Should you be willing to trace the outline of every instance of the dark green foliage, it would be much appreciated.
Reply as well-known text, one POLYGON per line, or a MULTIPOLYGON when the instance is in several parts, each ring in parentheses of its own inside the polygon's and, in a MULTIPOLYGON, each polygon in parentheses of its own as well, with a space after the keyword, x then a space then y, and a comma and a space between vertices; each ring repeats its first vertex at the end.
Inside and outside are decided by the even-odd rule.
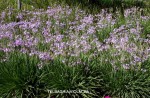
POLYGON ((0 50, 0 60, 3 60, 5 57, 6 53, 4 51, 0 50))
POLYGON ((141 26, 142 25, 143 26, 141 35, 142 37, 147 39, 150 38, 150 20, 146 21, 148 22, 142 22, 141 26))
POLYGON ((41 72, 39 70, 37 65, 39 60, 34 57, 30 57, 29 59, 29 56, 24 54, 16 53, 11 53, 7 59, 6 61, 0 62, 0 96, 6 98, 11 98, 19 96, 23 98, 32 98, 36 96, 40 96, 41 93, 40 93, 44 87, 44 84, 39 81, 42 76, 41 72))
MULTIPOLYGON (((113 8, 113 12, 114 12, 118 9, 120 9, 121 13, 124 14, 124 9, 127 8, 135 6, 138 7, 143 7, 141 8, 145 7, 149 7, 148 6, 146 3, 150 1, 142 0, 144 1, 134 0, 58 0, 55 2, 59 2, 59 4, 64 3, 62 4, 66 4, 70 6, 78 6, 83 9, 87 11, 88 12, 92 13, 96 13, 100 11, 100 9, 105 8, 113 8)), ((55 1, 53 0, 52 0, 53 2, 55 1)))
POLYGON ((99 70, 94 73, 98 72, 99 73, 96 73, 100 75, 102 80, 100 89, 102 93, 100 94, 105 95, 110 95, 114 97, 115 98, 146 98, 150 96, 150 78, 149 73, 150 75, 149 67, 150 69, 149 64, 150 64, 149 59, 140 65, 136 65, 139 66, 139 69, 132 69, 134 68, 128 69, 124 69, 118 66, 118 68, 112 66, 111 64, 107 63, 106 62, 98 65, 97 66, 96 70, 99 70), (143 67, 140 67, 141 66, 143 67))
MULTIPOLYGON (((97 84, 100 83, 101 80, 100 77, 93 73, 94 69, 88 70, 87 69, 88 66, 83 64, 82 63, 75 66, 71 67, 71 65, 66 65, 61 62, 60 59, 56 59, 49 64, 43 67, 45 68, 41 69, 45 72, 43 73, 47 73, 47 74, 44 79, 44 83, 46 83, 46 88, 49 90, 87 90, 91 93, 85 93, 87 94, 81 93, 62 93, 64 94, 59 93, 55 94, 51 94, 51 96, 56 96, 56 98, 69 98, 74 96, 84 98, 97 96, 97 95, 94 89, 98 88, 101 85, 97 84)), ((84 63, 88 61, 84 60, 85 61, 84 63)), ((92 68, 92 65, 91 66, 92 68)))
POLYGON ((0 12, 8 7, 9 7, 14 4, 16 2, 13 0, 0 0, 0 12), (10 6, 8 6, 9 4, 10 6), (11 2, 10 3, 10 1, 11 1, 11 2))
POLYGON ((111 27, 108 27, 104 28, 98 31, 96 34, 100 42, 104 42, 104 40, 108 38, 110 33, 111 33, 112 30, 111 27))
POLYGON ((119 18, 115 20, 117 20, 115 24, 114 23, 114 28, 118 28, 122 25, 126 25, 126 20, 121 17, 117 17, 119 18))
POLYGON ((138 69, 133 69, 131 66, 131 69, 124 69, 119 65, 117 65, 117 68, 111 65, 110 61, 105 61, 99 58, 99 56, 109 57, 109 53, 105 54, 104 52, 96 57, 90 58, 82 53, 80 56, 80 63, 76 63, 76 66, 72 66, 69 62, 76 58, 69 57, 70 61, 67 63, 62 63, 62 58, 58 57, 51 61, 46 64, 40 69, 38 67, 39 62, 38 58, 34 56, 30 57, 28 55, 15 52, 16 53, 11 53, 8 57, 7 61, 0 61, 0 96, 2 97, 11 98, 15 97, 24 98, 46 98, 49 96, 53 96, 57 98, 73 98, 71 97, 80 98, 88 98, 101 97, 107 95, 114 97, 125 98, 133 97, 131 98, 146 98, 150 96, 150 73, 149 68, 150 70, 149 63, 150 65, 149 59, 146 61, 138 65, 138 69), (48 90, 87 90, 91 93, 48 93, 48 90))
POLYGON ((46 9, 49 5, 49 0, 22 0, 23 3, 27 4, 32 5, 37 8, 42 8, 46 9))
POLYGON ((132 96, 132 98, 145 98, 149 96, 150 96, 150 90, 149 86, 150 88, 150 83, 149 78, 150 80, 149 72, 145 72, 145 74, 143 71, 139 70, 135 71, 136 70, 119 70, 115 71, 113 70, 111 71, 110 69, 110 72, 107 72, 104 77, 103 75, 104 83, 105 83, 102 89, 106 90, 106 94, 107 94, 121 98, 128 98, 132 96))
MULTIPOLYGON (((101 10, 99 9, 106 8, 113 8, 113 12, 114 12, 118 9, 120 9, 120 10, 122 14, 124 13, 124 9, 127 8, 132 7, 134 6, 143 8, 148 7, 149 7, 150 2, 147 0, 140 0, 142 1, 138 0, 22 0, 22 7, 25 6, 26 6, 30 5, 35 7, 36 8, 40 8, 47 9, 48 6, 53 6, 57 4, 66 5, 66 4, 72 7, 77 7, 77 6, 89 13, 93 13, 94 14, 99 12, 101 10)), ((17 7, 17 3, 13 0, 8 0, 6 3, 5 0, 3 0, 1 1, 0 2, 0 3, 4 5, 0 5, 0 9, 2 9, 2 10, 7 8, 9 4, 9 7, 15 8, 17 7)))
MULTIPOLYGON (((149 5, 149 1, 143 0, 144 1, 134 0, 22 0, 22 4, 25 5, 30 5, 35 7, 36 8, 42 8, 47 9, 48 6, 52 6, 56 4, 62 4, 62 5, 66 4, 72 7, 74 7, 78 6, 86 11, 86 12, 91 13, 97 13, 101 10, 99 9, 106 8, 113 8, 113 12, 114 12, 118 9, 120 9, 120 10, 122 14, 124 13, 124 9, 127 8, 135 6, 140 7, 148 7, 149 5)), ((10 4, 14 4, 16 6, 15 2, 8 3, 8 1, 6 5, 10 4)), ((6 6, 2 8, 4 8, 4 9, 8 6, 6 6)), ((5 1, 0 1, 3 2, 5 1)))

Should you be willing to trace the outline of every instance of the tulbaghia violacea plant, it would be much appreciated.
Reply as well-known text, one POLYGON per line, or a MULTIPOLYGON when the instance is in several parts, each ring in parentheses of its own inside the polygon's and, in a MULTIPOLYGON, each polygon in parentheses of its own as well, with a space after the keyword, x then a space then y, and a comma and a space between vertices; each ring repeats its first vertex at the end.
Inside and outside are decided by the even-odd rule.
POLYGON ((14 10, 8 12, 3 12, 0 17, 1 20, 3 21, 0 26, 0 30, 1 50, 7 51, 8 47, 11 51, 15 50, 32 55, 36 55, 42 60, 49 60, 58 56, 63 56, 64 58, 68 56, 79 57, 81 53, 88 54, 93 56, 105 51, 109 51, 114 59, 110 62, 116 62, 120 61, 122 65, 129 65, 136 64, 145 60, 149 57, 149 40, 141 37, 143 27, 140 25, 141 21, 146 21, 150 18, 147 16, 137 16, 136 13, 137 12, 135 8, 125 10, 125 16, 126 22, 122 22, 125 24, 120 24, 118 19, 113 17, 112 13, 107 13, 104 9, 98 14, 94 15, 90 14, 86 14, 83 10, 73 10, 67 6, 65 7, 58 6, 56 7, 51 7, 46 10, 42 10, 26 11, 19 12, 14 15, 16 19, 19 19, 19 21, 15 21, 8 23, 7 22, 4 16, 11 16, 14 10), (129 58, 125 58, 127 54, 129 58))

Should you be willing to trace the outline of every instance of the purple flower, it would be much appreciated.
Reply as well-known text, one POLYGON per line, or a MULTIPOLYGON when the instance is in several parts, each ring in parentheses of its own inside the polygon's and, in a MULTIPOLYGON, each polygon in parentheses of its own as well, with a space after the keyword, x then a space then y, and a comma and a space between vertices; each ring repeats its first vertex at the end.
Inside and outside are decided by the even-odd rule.
POLYGON ((88 16, 83 18, 85 19, 81 20, 81 22, 83 22, 87 24, 92 24, 93 22, 93 16, 91 15, 88 16))
POLYGON ((23 19, 23 15, 21 13, 17 15, 17 18, 21 20, 23 19))
POLYGON ((110 95, 103 97, 105 98, 112 98, 109 96, 110 95))
POLYGON ((89 34, 93 34, 95 31, 95 26, 94 28, 93 26, 89 28, 87 32, 89 34))
POLYGON ((10 52, 12 50, 8 48, 4 48, 3 51, 6 52, 10 52))
POLYGON ((1 18, 5 18, 6 14, 6 12, 2 12, 1 14, 1 18))
POLYGON ((11 38, 12 40, 13 36, 12 32, 8 31, 5 33, 5 36, 9 38, 10 40, 11 38))
POLYGON ((61 41, 62 40, 64 36, 62 35, 57 35, 56 38, 57 41, 61 41))
POLYGON ((24 43, 22 39, 20 38, 18 39, 14 42, 15 46, 22 46, 24 43))
POLYGON ((44 53, 39 53, 39 58, 42 60, 51 60, 51 58, 48 52, 42 52, 44 53))
POLYGON ((49 33, 48 29, 45 29, 45 27, 42 33, 44 37, 45 35, 45 37, 49 35, 49 33))

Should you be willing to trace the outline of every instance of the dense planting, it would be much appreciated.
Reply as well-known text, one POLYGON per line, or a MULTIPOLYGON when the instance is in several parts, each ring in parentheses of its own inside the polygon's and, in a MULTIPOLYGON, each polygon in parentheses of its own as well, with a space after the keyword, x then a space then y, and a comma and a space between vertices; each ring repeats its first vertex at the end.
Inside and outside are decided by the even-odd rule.
POLYGON ((116 11, 115 14, 107 11, 106 9, 101 9, 98 14, 88 14, 84 11, 78 8, 71 8, 68 6, 63 7, 58 5, 53 7, 49 7, 46 9, 24 10, 20 11, 10 8, 2 10, 0 18, 0 93, 0 97, 6 97, 10 98, 15 97, 28 98, 45 98, 50 97, 63 98, 81 98, 99 98, 109 96, 113 98, 148 98, 150 95, 150 45, 150 13, 144 9, 139 9, 144 11, 145 14, 142 14, 137 7, 125 8, 123 18, 120 11, 116 11), (91 93, 49 93, 48 90, 87 90, 91 93))
POLYGON ((16 50, 24 53, 28 53, 30 55, 36 55, 42 60, 49 60, 53 59, 58 56, 63 56, 65 61, 65 57, 71 56, 78 57, 82 52, 86 55, 93 56, 93 57, 105 51, 111 52, 110 53, 111 58, 115 58, 115 59, 109 62, 113 63, 119 61, 123 65, 127 65, 129 66, 134 64, 135 66, 138 62, 142 62, 148 59, 149 53, 149 36, 148 32, 143 32, 145 29, 149 30, 149 27, 144 28, 145 22, 150 21, 148 16, 141 16, 137 14, 136 8, 128 9, 125 12, 125 20, 120 20, 118 15, 116 19, 112 18, 112 14, 107 14, 103 9, 100 14, 94 15, 87 15, 81 10, 76 11, 68 8, 63 8, 59 6, 55 8, 50 8, 45 11, 30 11, 22 12, 14 14, 16 10, 8 10, 8 12, 3 12, 1 16, 1 50, 6 52, 10 52, 16 50), (147 33, 143 35, 146 37, 142 37, 143 33, 147 33), (123 56, 127 54, 127 58, 123 56), (120 57, 116 59, 116 57, 120 57))

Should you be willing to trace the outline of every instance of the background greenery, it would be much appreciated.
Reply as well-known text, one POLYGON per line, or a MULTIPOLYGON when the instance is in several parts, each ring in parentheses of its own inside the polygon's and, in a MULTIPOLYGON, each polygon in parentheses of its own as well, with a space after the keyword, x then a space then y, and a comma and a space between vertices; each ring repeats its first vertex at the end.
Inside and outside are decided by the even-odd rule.
MULTIPOLYGON (((42 8, 46 9, 49 6, 53 6, 58 4, 60 5, 64 5, 62 6, 68 5, 72 7, 76 7, 76 6, 80 7, 80 8, 85 10, 89 13, 97 13, 101 10, 99 9, 106 8, 113 8, 114 11, 118 10, 116 8, 116 7, 124 9, 127 8, 135 6, 138 7, 145 8, 150 6, 150 1, 148 0, 20 0, 22 1, 22 5, 24 9, 29 9, 33 8, 30 6, 34 6, 36 8, 42 8)), ((5 8, 9 7, 17 8, 17 0, 1 0, 0 3, 0 10, 7 9, 5 8)))

